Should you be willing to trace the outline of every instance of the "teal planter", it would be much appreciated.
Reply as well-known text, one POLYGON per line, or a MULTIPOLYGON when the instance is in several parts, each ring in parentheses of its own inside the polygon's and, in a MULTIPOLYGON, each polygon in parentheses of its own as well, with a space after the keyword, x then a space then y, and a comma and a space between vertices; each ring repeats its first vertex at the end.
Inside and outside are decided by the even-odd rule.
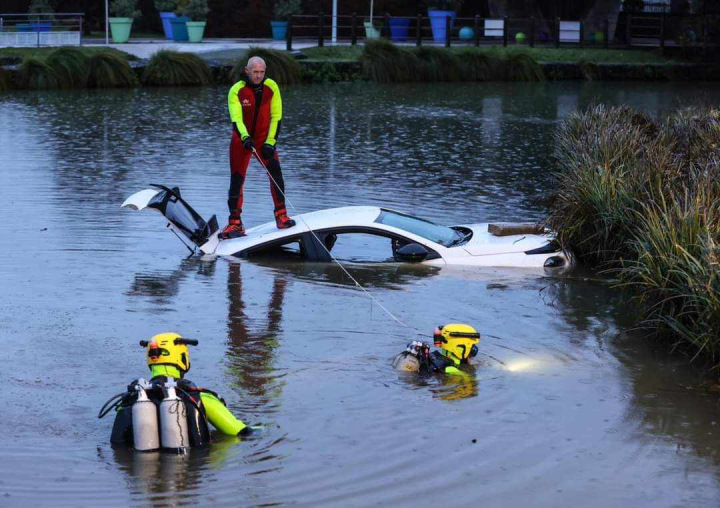
POLYGON ((198 43, 202 41, 206 24, 206 21, 187 21, 186 24, 189 42, 194 43, 198 43))
POLYGON ((446 31, 446 19, 449 15, 451 19, 450 24, 451 31, 452 30, 456 16, 456 11, 429 10, 428 13, 430 20, 432 31, 434 41, 445 43, 447 34, 446 31))
POLYGON ((273 38, 275 40, 285 40, 287 32, 287 21, 270 21, 271 26, 273 38))
POLYGON ((191 20, 187 17, 177 17, 170 20, 172 28, 172 37, 173 41, 178 42, 185 42, 189 40, 187 27, 185 23, 191 20))
POLYGON ((174 12, 159 12, 161 18, 164 34, 166 39, 170 41, 173 37, 172 27, 171 20, 177 16, 174 12))
POLYGON ((133 22, 133 18, 116 18, 110 17, 109 21, 113 43, 126 43, 129 39, 133 22))

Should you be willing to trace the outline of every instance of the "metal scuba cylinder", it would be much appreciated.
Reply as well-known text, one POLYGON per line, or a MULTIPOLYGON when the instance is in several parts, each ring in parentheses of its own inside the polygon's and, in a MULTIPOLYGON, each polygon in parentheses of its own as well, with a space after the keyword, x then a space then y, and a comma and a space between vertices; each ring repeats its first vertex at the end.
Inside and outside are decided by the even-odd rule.
POLYGON ((143 389, 144 380, 142 380, 135 386, 138 396, 136 401, 131 407, 132 415, 133 443, 136 451, 146 452, 160 449, 160 436, 158 426, 158 417, 156 404, 148 398, 144 388, 143 389))
POLYGON ((175 389, 177 385, 171 377, 165 384, 165 397, 160 404, 160 433, 162 446, 164 450, 183 454, 190 445, 187 421, 187 412, 184 401, 177 396, 175 389))

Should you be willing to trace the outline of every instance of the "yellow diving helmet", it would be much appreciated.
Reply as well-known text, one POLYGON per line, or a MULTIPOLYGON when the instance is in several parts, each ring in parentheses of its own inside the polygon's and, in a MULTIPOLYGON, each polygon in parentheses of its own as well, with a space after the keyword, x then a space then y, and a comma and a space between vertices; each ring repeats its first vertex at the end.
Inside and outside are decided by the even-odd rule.
POLYGON ((173 332, 165 332, 154 336, 148 341, 140 341, 140 346, 147 348, 147 363, 150 368, 156 365, 169 365, 178 368, 183 375, 190 369, 190 359, 188 345, 197 345, 199 341, 182 337, 178 334, 173 332))
POLYGON ((480 339, 480 334, 471 326, 464 324, 446 324, 448 325, 438 327, 434 332, 434 345, 440 348, 443 354, 457 362, 465 363, 469 358, 477 355, 478 351, 477 345, 480 339))

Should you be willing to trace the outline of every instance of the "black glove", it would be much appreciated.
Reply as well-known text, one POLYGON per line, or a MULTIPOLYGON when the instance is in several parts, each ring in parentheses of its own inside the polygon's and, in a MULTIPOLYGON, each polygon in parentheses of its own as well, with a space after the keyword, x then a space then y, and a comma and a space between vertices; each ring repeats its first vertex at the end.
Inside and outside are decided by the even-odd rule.
POLYGON ((275 146, 265 143, 262 147, 262 154, 263 158, 267 159, 271 159, 274 157, 275 151, 275 146))
POLYGON ((242 142, 244 149, 251 151, 255 148, 254 143, 251 137, 247 136, 242 142))

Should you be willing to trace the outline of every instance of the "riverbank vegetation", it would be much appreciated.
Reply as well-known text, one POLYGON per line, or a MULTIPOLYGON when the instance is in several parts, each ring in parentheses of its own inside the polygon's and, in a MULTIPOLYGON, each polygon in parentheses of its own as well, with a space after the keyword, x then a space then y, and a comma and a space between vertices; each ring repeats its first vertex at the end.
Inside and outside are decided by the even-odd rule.
POLYGON ((557 230, 562 244, 573 252, 579 260, 600 268, 620 285, 633 290, 640 311, 641 323, 659 337, 670 339, 673 346, 707 361, 715 370, 720 367, 720 110, 683 110, 658 123, 630 107, 610 108, 595 105, 585 112, 574 114, 565 121, 556 135, 559 172, 558 191, 549 219, 550 225, 557 230))
MULTIPOLYGON (((650 50, 588 49, 580 49, 530 48, 529 46, 516 45, 508 47, 494 46, 482 46, 478 47, 458 46, 448 48, 433 46, 420 46, 441 49, 450 53, 488 55, 503 59, 507 55, 522 52, 530 56, 538 63, 578 63, 583 61, 597 64, 608 63, 641 64, 655 64, 670 63, 674 61, 664 57, 659 52, 650 50)), ((356 61, 360 60, 364 48, 363 44, 354 46, 331 46, 307 48, 302 50, 309 60, 330 61, 356 61)), ((408 49, 414 48, 414 46, 398 46, 408 49)))
POLYGON ((298 84, 302 82, 302 69, 298 61, 291 57, 287 52, 257 47, 250 47, 237 61, 230 74, 230 81, 235 82, 239 80, 244 73, 244 69, 249 58, 256 56, 263 58, 267 65, 266 74, 281 85, 294 84, 298 84))
POLYGON ((62 47, 46 53, 29 52, 23 59, 12 80, 6 80, 9 87, 32 90, 67 88, 89 88, 129 87, 137 84, 137 78, 133 70, 122 52, 114 51, 89 51, 72 47, 62 47))
POLYGON ((157 86, 195 86, 212 84, 213 80, 212 73, 208 65, 203 59, 192 53, 183 53, 167 50, 157 52, 152 56, 142 74, 141 81, 144 85, 157 86))
POLYGON ((445 48, 429 47, 401 47, 381 39, 366 44, 360 57, 365 78, 380 83, 415 82, 419 81, 430 82, 484 81, 493 80, 540 81, 544 79, 542 67, 528 54, 521 50, 499 52, 495 51, 475 51, 474 48, 460 51, 449 51, 445 48))

